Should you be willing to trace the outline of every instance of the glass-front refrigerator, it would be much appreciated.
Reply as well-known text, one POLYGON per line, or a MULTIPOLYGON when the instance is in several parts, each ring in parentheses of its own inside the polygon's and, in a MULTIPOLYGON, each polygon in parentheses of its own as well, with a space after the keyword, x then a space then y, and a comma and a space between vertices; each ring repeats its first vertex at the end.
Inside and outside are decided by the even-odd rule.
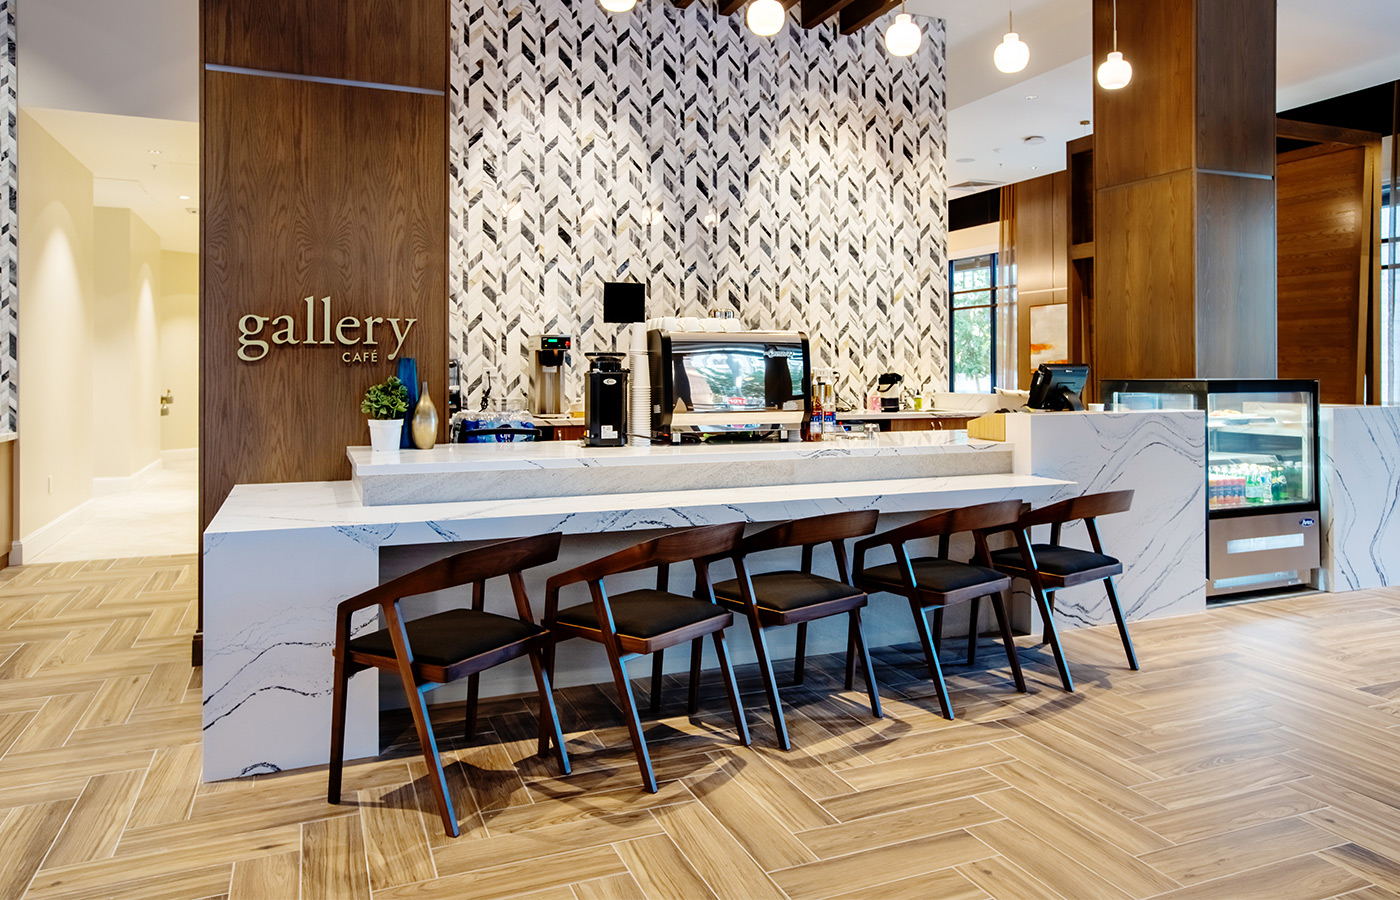
POLYGON ((1204 410, 1207 417, 1208 595, 1222 599, 1243 592, 1313 583, 1320 560, 1318 428, 1318 383, 1310 380, 1137 380, 1102 382, 1101 393, 1109 410, 1204 410))

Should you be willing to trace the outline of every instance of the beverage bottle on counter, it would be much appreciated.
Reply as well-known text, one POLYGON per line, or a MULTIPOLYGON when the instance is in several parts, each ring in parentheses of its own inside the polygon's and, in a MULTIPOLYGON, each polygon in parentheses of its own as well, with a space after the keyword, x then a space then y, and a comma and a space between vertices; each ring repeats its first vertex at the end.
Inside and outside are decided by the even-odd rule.
POLYGON ((809 441, 822 441, 825 421, 823 403, 824 385, 819 381, 813 383, 812 394, 812 409, 809 427, 809 441))
POLYGON ((835 384, 831 382, 824 382, 822 387, 823 431, 824 435, 833 435, 837 434, 835 384))

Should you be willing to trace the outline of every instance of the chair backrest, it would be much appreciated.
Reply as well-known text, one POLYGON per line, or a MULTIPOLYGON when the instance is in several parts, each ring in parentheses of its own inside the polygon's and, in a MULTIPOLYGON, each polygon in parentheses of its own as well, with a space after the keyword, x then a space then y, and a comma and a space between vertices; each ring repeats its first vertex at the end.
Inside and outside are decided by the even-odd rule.
POLYGON ((746 523, 738 522, 674 530, 660 537, 643 542, 561 573, 551 576, 546 585, 548 609, 552 609, 561 588, 582 581, 595 582, 612 575, 654 568, 659 570, 658 585, 664 584, 667 569, 671 564, 694 560, 698 567, 705 565, 707 559, 733 554, 738 548, 746 523))
POLYGON ((1019 518, 1018 526, 1024 528, 1040 525, 1057 525, 1126 511, 1130 510, 1134 494, 1134 490, 1122 490, 1085 495, 1073 498, 1031 511, 1019 518))
POLYGON ((1020 500, 1007 500, 939 511, 925 518, 898 528, 879 536, 875 539, 899 543, 926 538, 943 537, 965 532, 984 531, 1015 523, 1020 516, 1022 505, 1020 500))
POLYGON ((468 584, 473 584, 554 562, 558 558, 562 537, 558 532, 530 537, 506 540, 462 552, 430 564, 392 580, 380 588, 387 594, 400 599, 468 584))
POLYGON ((786 522, 744 538, 739 547, 739 552, 743 554, 753 554, 781 548, 802 547, 860 537, 873 533, 877 525, 879 514, 877 510, 857 510, 817 516, 786 522))

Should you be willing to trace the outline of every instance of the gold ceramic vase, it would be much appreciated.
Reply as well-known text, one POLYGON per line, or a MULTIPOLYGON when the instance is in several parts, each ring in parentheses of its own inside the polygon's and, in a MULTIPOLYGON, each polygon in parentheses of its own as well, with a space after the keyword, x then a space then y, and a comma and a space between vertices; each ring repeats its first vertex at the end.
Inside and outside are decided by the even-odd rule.
POLYGON ((427 383, 424 382, 420 398, 413 415, 411 425, 411 435, 413 443, 417 448, 426 450, 435 447, 438 424, 438 416, 436 408, 429 395, 427 383))

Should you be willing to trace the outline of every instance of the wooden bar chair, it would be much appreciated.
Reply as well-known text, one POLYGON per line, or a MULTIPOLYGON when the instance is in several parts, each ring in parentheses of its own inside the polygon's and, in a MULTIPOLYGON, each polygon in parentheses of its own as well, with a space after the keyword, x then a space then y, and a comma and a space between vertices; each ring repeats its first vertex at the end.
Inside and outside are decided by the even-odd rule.
POLYGON ((1035 510, 1025 509, 1012 529, 1016 545, 991 554, 993 568, 1010 576, 1027 580, 1044 619, 1044 640, 1051 645, 1065 690, 1074 690, 1053 619, 1054 595, 1060 589, 1098 581, 1103 581, 1130 668, 1138 671, 1139 666, 1113 581, 1113 576, 1121 574, 1124 568, 1118 559, 1104 554, 1097 524, 1098 517, 1130 510, 1135 491, 1128 490, 1093 494, 1070 499, 1035 510), (1062 526, 1083 520, 1094 550, 1090 551, 1061 545, 1062 526), (1049 544, 1031 544, 1030 528, 1050 525, 1049 544))
POLYGON ((463 677, 470 678, 466 729, 469 737, 474 729, 478 673, 513 659, 529 655, 540 699, 540 754, 544 755, 552 739, 562 773, 569 774, 570 767, 542 654, 549 633, 534 621, 521 572, 557 560, 562 536, 551 534, 499 542, 451 556, 421 568, 340 603, 337 608, 334 653, 335 664, 328 799, 334 805, 341 801, 347 686, 350 676, 371 667, 399 674, 426 762, 436 777, 432 783, 446 833, 455 838, 459 833, 424 696, 427 691, 463 677), (472 608, 455 608, 405 622, 399 606, 404 598, 462 586, 472 584, 472 608), (486 581, 507 575, 517 608, 518 619, 483 611, 486 581), (358 637, 349 637, 352 614, 377 604, 386 628, 358 637))
POLYGON ((883 717, 874 674, 863 630, 860 610, 868 605, 867 593, 851 585, 845 541, 873 533, 879 516, 876 510, 837 513, 787 522, 743 539, 733 559, 737 578, 717 583, 713 589, 720 605, 747 616, 781 749, 791 748, 764 630, 789 625, 798 625, 794 675, 795 684, 803 683, 808 622, 844 613, 849 617, 845 684, 847 691, 854 688, 855 655, 858 649, 865 676, 872 711, 876 718, 883 717), (750 575, 745 558, 772 550, 801 547, 801 569, 765 572, 750 575), (838 581, 812 573, 815 546, 830 543, 837 563, 838 581))
MULTIPOLYGON (((883 591, 907 598, 945 718, 955 718, 938 658, 943 610, 954 603, 977 601, 986 596, 991 598, 1016 687, 1022 693, 1026 688, 1003 598, 1012 580, 991 568, 985 530, 1015 524, 1021 510, 1021 501, 1012 500, 941 511, 930 516, 861 541, 855 545, 855 585, 870 593, 883 591), (948 559, 952 535, 971 531, 976 551, 970 564, 948 559), (908 542, 934 538, 938 539, 938 556, 911 559, 907 546, 908 542), (869 567, 864 562, 869 551, 890 545, 896 560, 892 563, 869 567), (931 633, 928 615, 930 608, 935 612, 935 625, 931 633)), ((977 607, 974 603, 969 627, 968 648, 969 663, 975 660, 977 607)))
MULTIPOLYGON (((743 522, 677 530, 551 577, 547 582, 545 625, 551 636, 545 656, 547 674, 552 678, 556 643, 577 636, 604 645, 645 787, 654 794, 657 786, 625 663, 639 655, 656 654, 653 675, 653 708, 659 701, 660 661, 665 648, 692 641, 692 662, 699 660, 704 635, 712 636, 741 744, 748 746, 750 739, 723 631, 733 622, 732 613, 716 605, 709 575, 710 559, 733 554, 742 536, 743 522), (658 586, 609 596, 603 582, 608 576, 656 568, 658 586), (688 561, 694 563, 697 598, 669 592, 669 566, 688 561), (583 581, 589 585, 592 603, 558 610, 560 589, 583 581)), ((694 712, 698 693, 698 666, 693 664, 690 688, 690 710, 694 712)))

